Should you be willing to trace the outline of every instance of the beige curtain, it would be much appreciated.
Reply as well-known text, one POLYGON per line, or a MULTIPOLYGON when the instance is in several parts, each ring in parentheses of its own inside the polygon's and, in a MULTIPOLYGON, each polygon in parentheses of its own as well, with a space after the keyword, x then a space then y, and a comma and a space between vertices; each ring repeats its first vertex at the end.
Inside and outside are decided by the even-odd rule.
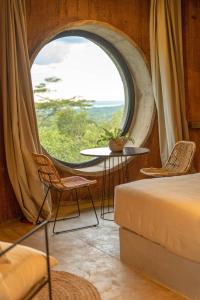
MULTIPOLYGON (((4 138, 7 166, 10 179, 16 195, 16 197, 25 216, 30 221, 35 221, 38 213, 38 210, 44 197, 44 191, 37 174, 34 163, 31 156, 32 152, 41 152, 36 121, 30 73, 30 68, 27 44, 26 22, 25 15, 25 0, 3 0, 1 4, 1 30, 0 34, 1 44, 0 70, 2 79, 0 85, 2 95, 3 107, 3 114, 4 138)), ((49 203, 47 203, 43 212, 46 218, 50 215, 51 208, 49 203)))
POLYGON ((157 110, 158 114, 159 132, 160 150, 162 163, 164 164, 168 157, 175 142, 179 140, 188 139, 188 128, 186 119, 185 104, 184 79, 183 60, 182 37, 181 6, 181 0, 151 0, 150 23, 150 43, 151 59, 152 81, 157 110))

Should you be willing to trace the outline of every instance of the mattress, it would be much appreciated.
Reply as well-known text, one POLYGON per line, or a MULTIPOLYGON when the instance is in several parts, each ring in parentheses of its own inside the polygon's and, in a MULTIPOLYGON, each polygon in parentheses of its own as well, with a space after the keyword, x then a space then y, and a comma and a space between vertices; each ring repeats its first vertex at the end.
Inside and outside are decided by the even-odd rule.
POLYGON ((115 188, 115 222, 119 225, 140 235, 166 248, 170 251, 178 255, 196 262, 200 262, 200 173, 165 178, 145 179, 120 185, 115 188))

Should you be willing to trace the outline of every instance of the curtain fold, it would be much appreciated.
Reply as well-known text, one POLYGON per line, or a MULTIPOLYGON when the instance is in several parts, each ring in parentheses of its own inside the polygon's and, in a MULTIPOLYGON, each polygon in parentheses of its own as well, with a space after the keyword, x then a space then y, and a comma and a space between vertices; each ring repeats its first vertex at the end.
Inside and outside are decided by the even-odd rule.
MULTIPOLYGON (((25 0, 7 0, 2 2, 1 17, 1 28, 0 37, 2 47, 0 61, 0 69, 2 76, 1 84, 1 89, 3 105, 3 116, 4 138, 5 149, 7 166, 9 175, 16 197, 25 216, 29 221, 34 222, 37 216, 39 208, 44 197, 44 192, 43 187, 39 180, 36 168, 32 158, 32 152, 42 152, 39 139, 34 104, 30 71, 30 67, 27 42, 26 22, 25 13, 25 0)), ((48 219, 51 212, 50 198, 44 209, 43 216, 48 219)))
POLYGON ((162 163, 165 163, 175 143, 179 140, 189 139, 187 120, 186 119, 185 96, 184 79, 183 58, 182 33, 181 0, 151 0, 150 21, 150 42, 151 62, 152 80, 154 95, 156 103, 158 115, 159 138, 161 159, 162 163))

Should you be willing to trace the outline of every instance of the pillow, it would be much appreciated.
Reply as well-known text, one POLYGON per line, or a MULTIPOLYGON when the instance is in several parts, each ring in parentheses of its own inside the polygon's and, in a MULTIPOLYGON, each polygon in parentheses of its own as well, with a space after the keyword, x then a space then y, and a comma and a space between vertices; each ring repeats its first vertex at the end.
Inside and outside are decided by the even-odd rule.
MULTIPOLYGON (((0 256, 0 264, 10 263, 10 261, 7 256, 7 254, 2 255, 4 256, 0 256)), ((0 253, 3 251, 2 246, 0 241, 0 253)))
MULTIPOLYGON (((32 288, 42 279, 47 275, 46 254, 42 252, 26 246, 18 245, 8 252, 7 257, 11 263, 4 264, 0 264, 0 300, 16 300, 23 299, 32 288)), ((57 264, 57 260, 53 257, 50 257, 50 265, 53 266, 57 264)), ((4 249, 11 245, 10 243, 1 243, 2 249, 4 249)))

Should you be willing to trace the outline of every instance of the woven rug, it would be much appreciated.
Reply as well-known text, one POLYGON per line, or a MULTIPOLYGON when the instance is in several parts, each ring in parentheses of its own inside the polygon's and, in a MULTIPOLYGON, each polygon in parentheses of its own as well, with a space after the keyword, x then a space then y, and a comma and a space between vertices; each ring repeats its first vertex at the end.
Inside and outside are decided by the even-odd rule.
MULTIPOLYGON (((67 272, 57 271, 51 271, 52 290, 53 300, 100 300, 101 298, 97 290, 90 282, 85 279, 67 272)), ((48 285, 46 285, 38 294, 38 295, 34 297, 34 300, 48 300, 48 285)))

